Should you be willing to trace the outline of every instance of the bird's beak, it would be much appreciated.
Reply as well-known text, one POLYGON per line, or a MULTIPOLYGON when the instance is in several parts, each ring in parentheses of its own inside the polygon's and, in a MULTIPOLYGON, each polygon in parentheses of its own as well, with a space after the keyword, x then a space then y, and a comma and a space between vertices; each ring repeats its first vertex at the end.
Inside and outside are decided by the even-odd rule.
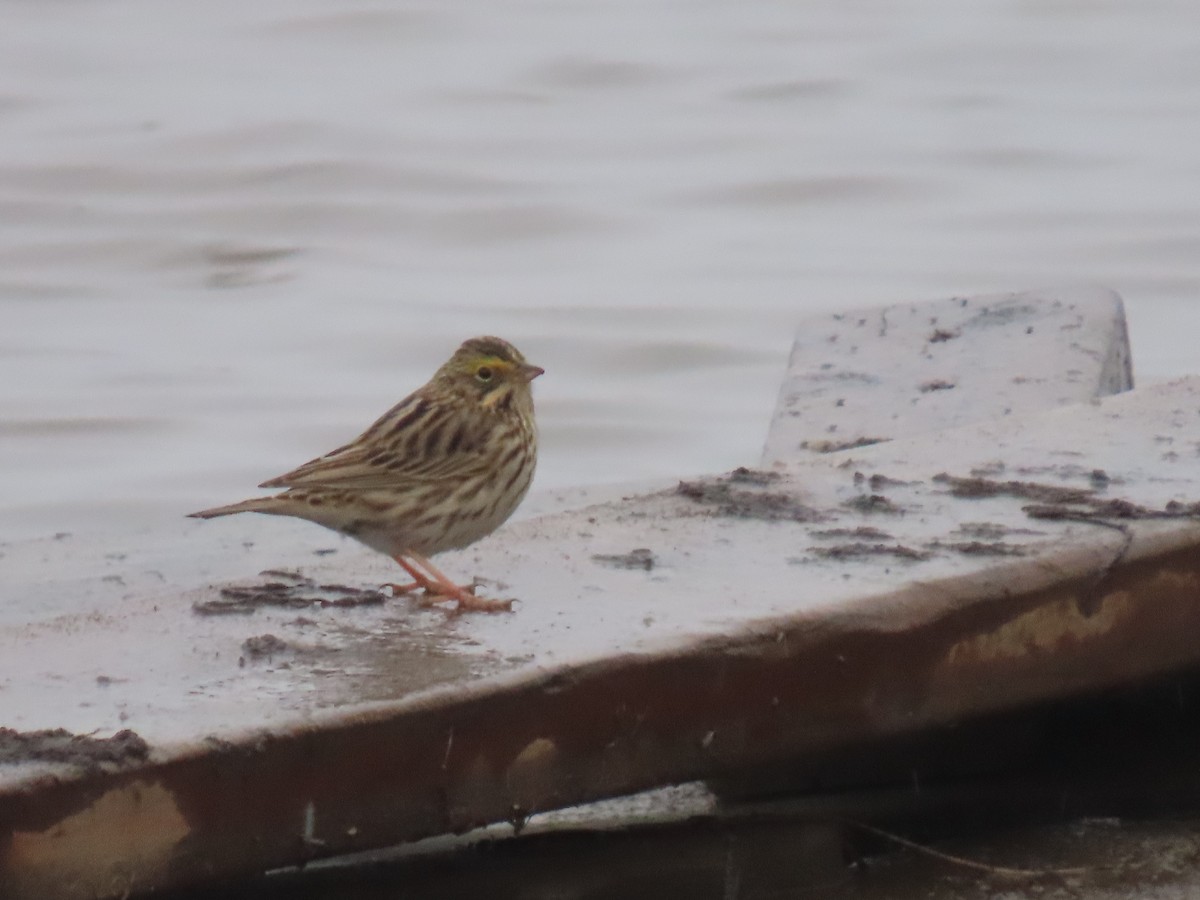
POLYGON ((519 370, 520 377, 528 383, 544 373, 543 368, 525 363, 521 363, 519 370))

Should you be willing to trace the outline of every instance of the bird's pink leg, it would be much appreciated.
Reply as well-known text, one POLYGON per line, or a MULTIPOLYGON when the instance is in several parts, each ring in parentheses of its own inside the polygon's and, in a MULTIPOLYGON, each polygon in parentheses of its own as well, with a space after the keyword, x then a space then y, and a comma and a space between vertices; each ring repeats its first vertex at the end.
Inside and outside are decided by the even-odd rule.
POLYGON ((437 592, 437 586, 419 570, 414 567, 400 555, 391 557, 415 580, 411 583, 405 584, 388 583, 382 586, 392 588, 393 595, 398 596, 402 594, 407 594, 419 588, 423 588, 428 592, 437 592))
MULTIPOLYGON (((429 593, 457 601, 457 612, 468 611, 479 611, 494 612, 511 610, 512 600, 487 599, 474 596, 474 586, 460 586, 456 584, 437 568, 426 556, 410 551, 407 555, 428 574, 428 580, 432 580, 433 586, 425 585, 429 593)), ((400 563, 419 583, 425 573, 420 574, 405 562, 400 563)))
MULTIPOLYGON (((430 602, 437 602, 442 596, 446 595, 446 590, 442 580, 438 580, 439 575, 443 580, 449 581, 435 568, 436 575, 428 574, 400 555, 391 557, 415 580, 411 583, 402 585, 396 584, 389 584, 384 586, 390 587, 396 594, 409 593, 419 588, 425 590, 427 594, 436 595, 436 599, 430 602)), ((466 586, 453 586, 458 589, 470 592, 474 592, 474 585, 466 586)))

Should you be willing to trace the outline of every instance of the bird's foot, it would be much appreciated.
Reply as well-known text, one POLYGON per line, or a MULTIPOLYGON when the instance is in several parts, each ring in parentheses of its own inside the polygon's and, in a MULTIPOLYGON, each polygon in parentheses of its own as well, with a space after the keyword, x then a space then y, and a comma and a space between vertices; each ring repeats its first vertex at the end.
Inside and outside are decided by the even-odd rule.
POLYGON ((421 607, 430 607, 447 600, 454 600, 457 605, 448 612, 455 614, 469 611, 492 612, 511 611, 513 601, 478 597, 476 593, 479 583, 477 579, 468 585, 458 585, 453 582, 424 557, 410 553, 414 561, 420 563, 421 569, 400 555, 393 557, 415 581, 403 592, 408 593, 417 587, 424 588, 424 594, 415 600, 421 607))
MULTIPOLYGON (((413 581, 405 584, 389 583, 381 584, 380 589, 387 588, 391 589, 393 596, 407 595, 422 589, 426 595, 439 595, 445 592, 443 587, 434 581, 422 582, 413 581)), ((478 586, 475 582, 469 585, 453 586, 461 590, 474 594, 478 586)), ((430 603, 438 602, 438 599, 445 599, 435 597, 430 603)))
POLYGON ((476 593, 478 583, 474 581, 471 585, 438 584, 426 589, 425 594, 415 600, 421 607, 430 608, 448 600, 455 600, 456 606, 448 611, 453 615, 468 611, 479 612, 494 612, 511 611, 513 601, 509 599, 499 599, 479 597, 476 593))
POLYGON ((507 612, 512 610, 513 599, 487 598, 479 597, 472 593, 466 592, 454 598, 459 603, 451 613, 458 614, 469 611, 482 612, 507 612))
MULTIPOLYGON (((426 595, 443 593, 442 583, 428 577, 419 571, 410 569, 409 572, 415 580, 406 584, 388 583, 383 584, 380 588, 390 588, 394 596, 407 595, 422 589, 426 595)), ((462 586, 461 590, 475 591, 475 584, 468 586, 462 586)))

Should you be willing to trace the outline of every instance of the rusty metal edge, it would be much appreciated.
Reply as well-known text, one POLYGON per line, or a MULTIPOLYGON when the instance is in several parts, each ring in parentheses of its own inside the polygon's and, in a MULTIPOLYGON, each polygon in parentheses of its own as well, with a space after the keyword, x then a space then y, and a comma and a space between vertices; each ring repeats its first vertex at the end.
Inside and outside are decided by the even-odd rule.
POLYGON ((955 591, 946 583, 925 586, 931 602, 905 601, 935 611, 906 628, 880 627, 879 610, 896 610, 896 596, 879 599, 850 617, 759 623, 750 631, 653 655, 633 655, 501 682, 451 698, 442 696, 343 717, 337 728, 309 726, 243 743, 215 745, 84 783, 42 783, 21 794, 0 797, 0 895, 13 898, 98 897, 189 885, 474 827, 668 783, 726 775, 751 766, 794 758, 801 767, 804 754, 1168 672, 1196 660, 1195 634, 1200 624, 1200 542, 1194 534, 1172 548, 1026 591, 1004 583, 965 606, 942 602, 955 591), (128 798, 136 811, 124 826, 154 831, 171 814, 186 824, 184 835, 137 865, 102 852, 110 822, 85 818, 91 805, 128 798), (23 835, 69 835, 60 859, 43 842, 31 856, 23 835))

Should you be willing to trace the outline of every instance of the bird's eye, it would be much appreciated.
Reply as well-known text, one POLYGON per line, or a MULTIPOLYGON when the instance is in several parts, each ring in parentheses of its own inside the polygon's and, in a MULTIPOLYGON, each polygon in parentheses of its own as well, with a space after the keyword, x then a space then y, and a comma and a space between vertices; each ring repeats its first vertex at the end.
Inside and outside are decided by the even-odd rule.
POLYGON ((483 382, 489 382, 493 377, 493 373, 492 369, 486 366, 481 366, 476 373, 476 378, 483 382))

